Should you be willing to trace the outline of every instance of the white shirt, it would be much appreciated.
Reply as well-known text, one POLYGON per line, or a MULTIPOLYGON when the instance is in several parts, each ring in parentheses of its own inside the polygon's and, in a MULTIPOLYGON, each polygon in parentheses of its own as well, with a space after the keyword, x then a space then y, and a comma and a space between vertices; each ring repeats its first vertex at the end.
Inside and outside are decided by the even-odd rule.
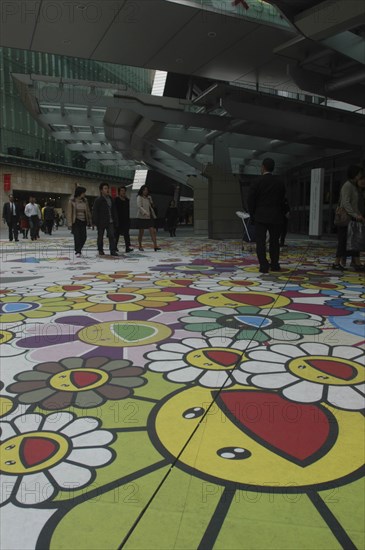
POLYGON ((36 216, 37 216, 40 218, 41 218, 41 214, 39 208, 37 204, 28 203, 25 208, 24 212, 27 217, 36 216))

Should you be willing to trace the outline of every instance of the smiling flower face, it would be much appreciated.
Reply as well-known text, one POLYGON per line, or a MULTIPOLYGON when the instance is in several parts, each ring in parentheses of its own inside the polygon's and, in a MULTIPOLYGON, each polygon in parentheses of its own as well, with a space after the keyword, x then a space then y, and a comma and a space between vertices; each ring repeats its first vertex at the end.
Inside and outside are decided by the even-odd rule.
POLYGON ((247 352, 248 361, 241 364, 240 369, 249 376, 246 382, 260 388, 281 390, 282 395, 293 401, 305 403, 311 403, 326 401, 335 407, 347 410, 360 410, 364 408, 365 379, 364 352, 358 348, 347 346, 336 346, 332 348, 328 345, 311 342, 307 342, 296 346, 284 344, 274 345, 268 348, 260 347, 247 352))
POLYGON ((256 345, 245 340, 235 341, 229 338, 221 338, 217 337, 212 339, 194 338, 185 339, 178 343, 169 343, 158 346, 158 350, 147 354, 147 358, 151 361, 148 366, 150 371, 163 373, 167 380, 180 383, 196 382, 202 386, 216 388, 229 386, 235 382, 241 382, 244 377, 242 372, 238 370, 238 378, 235 377, 235 366, 244 359, 244 351, 256 345))
POLYGON ((157 288, 148 288, 130 287, 128 288, 120 288, 112 292, 91 296, 85 300, 81 299, 77 300, 77 304, 75 305, 75 309, 81 309, 93 313, 98 313, 116 311, 121 311, 130 312, 139 311, 145 308, 162 308, 170 303, 178 300, 177 296, 171 292, 166 292, 157 288))
POLYGON ((11 501, 29 506, 49 500, 56 495, 59 489, 70 490, 75 487, 75 479, 79 488, 86 486, 93 480, 95 468, 106 465, 114 459, 114 453, 106 447, 115 438, 109 431, 99 430, 100 421, 94 418, 78 418, 67 412, 45 416, 38 414, 28 414, 16 417, 12 422, 0 422, 1 432, 0 455, 1 505, 11 501))
POLYGON ((146 381, 139 376, 143 373, 143 369, 139 367, 133 367, 130 361, 120 359, 112 361, 104 357, 94 357, 86 359, 79 357, 72 357, 56 362, 50 362, 37 365, 33 371, 26 371, 19 374, 15 377, 17 382, 8 386, 8 391, 18 394, 19 403, 30 404, 38 403, 43 409, 52 410, 65 408, 72 405, 82 408, 92 408, 103 404, 108 400, 116 400, 123 399, 131 395, 133 388, 143 385, 146 381))

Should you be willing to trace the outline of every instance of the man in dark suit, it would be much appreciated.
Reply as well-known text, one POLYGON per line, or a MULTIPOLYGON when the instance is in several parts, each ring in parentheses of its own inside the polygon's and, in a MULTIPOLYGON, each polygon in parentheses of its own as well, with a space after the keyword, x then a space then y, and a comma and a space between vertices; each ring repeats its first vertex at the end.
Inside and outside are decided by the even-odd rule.
POLYGON ((20 218, 20 212, 19 207, 14 201, 13 195, 9 195, 9 202, 5 203, 3 207, 3 217, 4 223, 6 222, 8 226, 9 232, 9 241, 13 241, 13 235, 15 241, 18 242, 18 226, 20 218))
POLYGON ((92 211, 92 222, 97 228, 97 244, 99 255, 104 255, 103 244, 104 233, 106 229, 109 242, 110 252, 111 256, 118 256, 116 249, 115 236, 115 232, 118 225, 117 215, 114 202, 113 201, 109 194, 109 185, 104 183, 99 184, 100 196, 95 200, 92 211))
POLYGON ((131 248, 131 244, 129 232, 130 228, 130 202, 126 195, 127 191, 125 186, 121 186, 118 190, 119 194, 114 201, 117 213, 118 221, 118 228, 116 234, 116 246, 118 246, 119 238, 120 235, 123 235, 125 244, 125 249, 127 253, 133 251, 133 248, 131 248))
POLYGON ((256 250, 259 263, 259 269, 261 273, 268 273, 269 268, 273 271, 280 271, 279 257, 280 253, 280 248, 279 241, 284 213, 285 187, 284 182, 277 176, 273 175, 275 164, 274 160, 270 158, 265 158, 262 164, 261 171, 262 176, 251 185, 248 200, 248 205, 251 221, 255 224, 256 240, 256 250), (271 263, 269 264, 266 255, 266 233, 269 232, 270 241, 269 246, 269 252, 271 263))

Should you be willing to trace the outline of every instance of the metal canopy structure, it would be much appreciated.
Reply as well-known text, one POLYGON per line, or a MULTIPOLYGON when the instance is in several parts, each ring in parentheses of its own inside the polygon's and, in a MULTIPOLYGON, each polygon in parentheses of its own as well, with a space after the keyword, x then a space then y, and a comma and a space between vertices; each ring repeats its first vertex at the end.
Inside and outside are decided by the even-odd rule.
POLYGON ((228 85, 214 85, 193 101, 153 96, 99 83, 44 77, 37 75, 13 75, 24 103, 34 118, 56 139, 63 141, 70 149, 81 152, 87 159, 96 159, 105 164, 112 163, 129 170, 142 167, 153 169, 170 177, 181 183, 186 183, 188 175, 201 175, 207 165, 214 162, 217 148, 223 148, 228 152, 232 173, 257 174, 262 160, 268 153, 275 159, 279 171, 283 171, 295 165, 365 146, 364 116, 267 94, 260 94, 228 85))
POLYGON ((68 0, 28 0, 24 2, 5 2, 2 11, 0 34, 0 45, 11 47, 78 57, 204 77, 215 80, 255 87, 262 90, 269 89, 297 92, 303 91, 365 107, 365 0, 227 0, 109 0, 68 0))

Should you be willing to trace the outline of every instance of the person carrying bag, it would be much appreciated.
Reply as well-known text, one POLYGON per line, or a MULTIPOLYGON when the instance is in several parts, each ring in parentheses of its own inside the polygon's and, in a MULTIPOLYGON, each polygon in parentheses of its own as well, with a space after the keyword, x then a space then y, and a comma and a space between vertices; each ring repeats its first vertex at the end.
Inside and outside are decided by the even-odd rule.
POLYGON ((365 181, 365 177, 361 166, 350 166, 347 173, 348 179, 341 188, 339 205, 336 211, 337 215, 337 232, 338 242, 335 261, 331 268, 335 270, 345 271, 346 256, 351 253, 352 259, 351 265, 355 271, 365 271, 365 267, 360 262, 360 250, 363 250, 361 240, 363 234, 363 230, 361 226, 365 223, 365 203, 364 199, 365 181))

